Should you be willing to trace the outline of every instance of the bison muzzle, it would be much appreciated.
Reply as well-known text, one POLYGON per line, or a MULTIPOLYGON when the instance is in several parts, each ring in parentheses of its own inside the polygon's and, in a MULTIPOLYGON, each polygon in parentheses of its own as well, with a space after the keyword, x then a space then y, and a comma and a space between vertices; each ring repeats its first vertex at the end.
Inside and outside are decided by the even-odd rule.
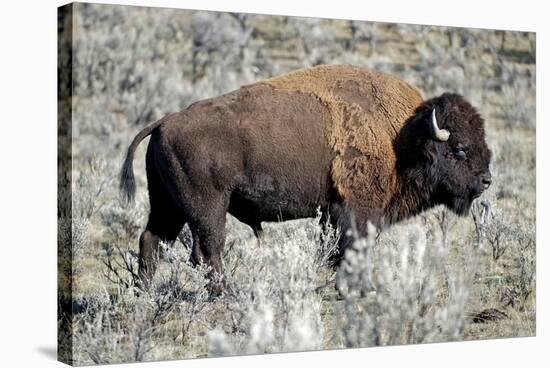
POLYGON ((218 275, 223 275, 221 255, 224 245, 224 229, 227 212, 249 226, 259 235, 263 221, 278 221, 315 216, 318 207, 330 222, 341 230, 339 258, 351 240, 346 231, 354 222, 360 234, 365 235, 367 221, 379 227, 400 221, 441 203, 460 215, 467 214, 472 203, 492 182, 489 167, 491 154, 485 142, 484 123, 477 110, 460 95, 447 93, 424 101, 418 90, 395 76, 348 65, 331 65, 302 70, 252 84, 218 97, 196 102, 183 111, 168 115, 143 129, 130 144, 121 174, 121 190, 128 200, 134 199, 135 191, 132 163, 136 147, 146 136, 151 135, 145 159, 151 213, 140 239, 139 275, 146 286, 155 270, 160 241, 173 242, 187 222, 193 237, 191 256, 193 263, 206 263, 218 275))

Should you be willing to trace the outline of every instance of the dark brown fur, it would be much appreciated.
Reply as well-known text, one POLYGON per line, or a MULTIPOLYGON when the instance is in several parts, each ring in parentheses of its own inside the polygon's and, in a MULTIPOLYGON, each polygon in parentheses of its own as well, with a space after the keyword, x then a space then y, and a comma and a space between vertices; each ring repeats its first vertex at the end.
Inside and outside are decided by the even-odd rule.
POLYGON ((181 112, 170 115, 140 132, 130 146, 121 177, 121 188, 131 200, 135 189, 131 164, 135 148, 144 137, 151 133, 146 160, 151 211, 146 229, 140 238, 140 276, 147 283, 155 269, 159 240, 173 242, 186 222, 193 235, 192 261, 210 265, 215 273, 222 275, 221 256, 224 244, 225 217, 228 212, 253 228, 256 234, 261 232, 261 221, 277 221, 314 216, 318 207, 342 230, 341 251, 350 242, 344 233, 354 219, 363 230, 368 220, 378 226, 396 222, 438 204, 444 204, 462 215, 486 185, 490 155, 484 140, 483 121, 475 109, 460 96, 447 94, 424 102, 417 90, 395 77, 365 69, 348 66, 321 66, 250 85, 219 97, 198 102, 181 112), (428 126, 434 107, 441 127, 452 132, 448 142, 433 141, 428 126), (458 143, 468 147, 468 159, 458 161, 453 155, 458 143))

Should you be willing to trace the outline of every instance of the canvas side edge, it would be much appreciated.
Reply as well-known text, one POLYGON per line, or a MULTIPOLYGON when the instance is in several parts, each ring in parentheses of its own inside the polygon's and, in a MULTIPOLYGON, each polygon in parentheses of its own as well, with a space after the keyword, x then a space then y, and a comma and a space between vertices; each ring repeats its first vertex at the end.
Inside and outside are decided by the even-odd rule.
POLYGON ((73 364, 73 343, 72 322, 73 318, 72 297, 73 288, 72 281, 73 259, 72 246, 72 114, 73 74, 73 4, 67 4, 57 8, 58 40, 57 66, 58 122, 58 153, 57 157, 58 199, 57 215, 58 219, 58 302, 57 311, 58 333, 57 357, 58 361, 71 365, 73 364))

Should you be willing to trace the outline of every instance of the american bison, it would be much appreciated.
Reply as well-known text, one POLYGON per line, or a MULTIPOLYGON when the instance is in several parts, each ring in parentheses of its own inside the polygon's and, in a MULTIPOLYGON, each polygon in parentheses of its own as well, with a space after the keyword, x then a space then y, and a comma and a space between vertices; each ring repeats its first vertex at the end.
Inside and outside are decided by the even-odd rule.
POLYGON ((484 123, 479 113, 460 95, 447 93, 424 102, 418 90, 397 77, 372 70, 346 65, 327 65, 298 71, 245 86, 221 96, 196 102, 183 111, 168 115, 139 132, 129 147, 121 174, 121 190, 130 202, 136 194, 132 163, 136 147, 146 136, 151 135, 145 159, 150 203, 149 221, 140 238, 139 274, 145 285, 155 271, 159 240, 174 242, 185 223, 189 224, 193 239, 191 259, 195 263, 206 263, 218 274, 222 274, 221 256, 224 245, 224 229, 227 212, 248 225, 259 235, 262 221, 278 221, 315 216, 318 207, 333 224, 341 229, 340 255, 350 241, 346 231, 354 220, 359 231, 365 233, 368 221, 379 227, 397 222, 439 204, 443 204, 458 214, 467 214, 471 204, 492 182, 489 167, 491 153, 485 142, 484 123))

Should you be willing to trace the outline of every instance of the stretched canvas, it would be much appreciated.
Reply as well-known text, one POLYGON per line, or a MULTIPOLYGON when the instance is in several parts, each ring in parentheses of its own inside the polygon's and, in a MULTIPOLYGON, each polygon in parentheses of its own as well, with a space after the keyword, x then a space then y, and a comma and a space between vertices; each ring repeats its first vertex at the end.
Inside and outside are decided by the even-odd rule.
POLYGON ((73 365, 84 365, 486 339, 535 335, 535 34, 527 32, 144 7, 74 3, 58 9, 58 360, 73 365))

